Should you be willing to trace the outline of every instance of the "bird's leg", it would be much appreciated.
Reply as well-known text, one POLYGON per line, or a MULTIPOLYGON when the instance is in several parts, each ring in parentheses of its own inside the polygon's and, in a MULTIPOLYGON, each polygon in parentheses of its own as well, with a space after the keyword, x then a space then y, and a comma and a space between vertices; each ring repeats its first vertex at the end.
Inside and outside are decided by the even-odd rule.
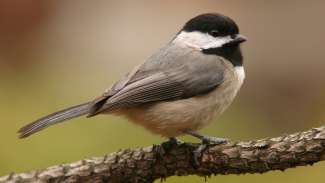
POLYGON ((187 129, 183 131, 184 133, 200 139, 202 142, 193 152, 195 166, 198 166, 199 164, 199 158, 201 158, 203 151, 207 148, 208 144, 213 144, 218 145, 224 143, 225 143, 229 140, 228 139, 216 137, 205 136, 198 133, 192 130, 188 129, 187 129))
POLYGON ((183 132, 186 134, 190 135, 199 139, 202 141, 202 144, 214 144, 218 145, 219 144, 225 143, 229 140, 225 138, 214 137, 202 135, 192 130, 188 129, 184 130, 183 132))

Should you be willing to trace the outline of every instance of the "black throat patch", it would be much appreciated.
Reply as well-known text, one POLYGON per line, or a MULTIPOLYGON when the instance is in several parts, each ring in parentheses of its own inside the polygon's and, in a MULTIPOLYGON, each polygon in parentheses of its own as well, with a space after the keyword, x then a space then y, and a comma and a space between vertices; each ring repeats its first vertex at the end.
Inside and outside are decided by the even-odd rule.
POLYGON ((233 65, 234 66, 242 66, 243 64, 243 58, 240 47, 238 46, 231 46, 229 47, 224 47, 214 48, 204 49, 201 51, 205 54, 211 55, 215 55, 220 56, 230 61, 233 65))

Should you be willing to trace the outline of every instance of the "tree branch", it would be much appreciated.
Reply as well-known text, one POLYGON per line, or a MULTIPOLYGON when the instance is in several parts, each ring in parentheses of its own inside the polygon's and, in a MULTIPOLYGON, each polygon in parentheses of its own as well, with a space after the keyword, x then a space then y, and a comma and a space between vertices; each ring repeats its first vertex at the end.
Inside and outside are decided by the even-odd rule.
POLYGON ((273 170, 283 170, 298 166, 312 165, 314 163, 325 159, 325 126, 319 128, 315 128, 308 131, 287 135, 275 138, 244 142, 232 142, 222 145, 209 145, 204 151, 199 160, 199 164, 194 163, 193 158, 193 151, 200 145, 186 143, 179 145, 168 146, 167 144, 151 146, 132 150, 128 149, 119 151, 103 157, 92 158, 79 161, 75 163, 53 166, 43 170, 35 171, 28 173, 12 174, 0 178, 0 183, 5 182, 63 182, 67 183, 84 182, 100 183, 109 182, 152 182, 157 179, 164 179, 174 175, 181 176, 192 175, 207 176, 221 174, 262 173, 273 170))

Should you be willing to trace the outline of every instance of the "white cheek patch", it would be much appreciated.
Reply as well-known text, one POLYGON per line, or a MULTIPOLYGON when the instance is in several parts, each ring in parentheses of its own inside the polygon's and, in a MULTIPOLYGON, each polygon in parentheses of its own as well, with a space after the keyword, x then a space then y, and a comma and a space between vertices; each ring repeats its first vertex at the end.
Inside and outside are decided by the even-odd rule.
POLYGON ((232 39, 231 40, 230 36, 225 36, 227 37, 214 38, 214 41, 202 46, 203 49, 216 48, 222 47, 224 44, 229 43, 232 39))
POLYGON ((206 33, 202 33, 197 31, 192 32, 188 32, 182 31, 182 32, 177 35, 177 36, 173 41, 174 43, 187 46, 194 48, 198 50, 213 48, 217 48, 222 46, 227 43, 228 43, 233 39, 229 36, 221 37, 214 37, 206 33))

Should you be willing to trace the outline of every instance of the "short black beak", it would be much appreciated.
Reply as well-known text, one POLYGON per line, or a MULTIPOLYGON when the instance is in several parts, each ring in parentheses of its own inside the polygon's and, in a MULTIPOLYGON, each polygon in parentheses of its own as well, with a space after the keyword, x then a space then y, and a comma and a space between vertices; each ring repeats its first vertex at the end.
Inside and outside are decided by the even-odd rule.
POLYGON ((247 38, 245 36, 238 34, 233 41, 238 43, 239 44, 247 41, 247 38))
POLYGON ((238 34, 239 35, 235 35, 237 36, 235 37, 229 42, 224 45, 225 46, 234 46, 239 45, 239 44, 244 42, 248 40, 247 39, 245 36, 238 34))

